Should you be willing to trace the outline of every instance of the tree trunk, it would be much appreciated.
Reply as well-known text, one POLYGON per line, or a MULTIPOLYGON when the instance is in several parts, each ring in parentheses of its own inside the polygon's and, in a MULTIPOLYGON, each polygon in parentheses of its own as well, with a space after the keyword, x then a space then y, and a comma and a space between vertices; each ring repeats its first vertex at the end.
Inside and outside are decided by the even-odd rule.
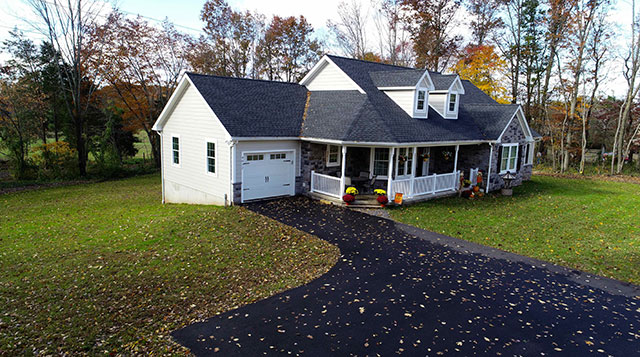
POLYGON ((149 142, 151 146, 152 155, 155 167, 160 169, 161 157, 161 149, 159 141, 158 135, 156 134, 151 130, 147 130, 145 129, 149 142))

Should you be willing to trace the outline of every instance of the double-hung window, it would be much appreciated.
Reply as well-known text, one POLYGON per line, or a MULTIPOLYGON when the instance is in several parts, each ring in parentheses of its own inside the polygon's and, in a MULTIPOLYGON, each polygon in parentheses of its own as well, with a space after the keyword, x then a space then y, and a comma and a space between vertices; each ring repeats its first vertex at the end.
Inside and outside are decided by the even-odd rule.
POLYGON ((457 99, 457 94, 451 93, 450 95, 449 93, 448 111, 449 113, 453 113, 456 111, 457 99))
POLYGON ((373 175, 376 176, 383 176, 383 177, 388 175, 389 157, 389 148, 375 148, 373 158, 373 175))
POLYGON ((332 145, 327 145, 327 165, 328 167, 335 166, 339 166, 341 163, 341 159, 340 146, 332 145))
POLYGON ((506 144, 502 146, 502 152, 500 166, 500 173, 502 174, 508 172, 515 173, 517 168, 518 143, 512 144, 506 144))
POLYGON ((396 177, 407 176, 411 175, 413 156, 413 148, 399 148, 396 157, 396 177))
POLYGON ((207 173, 216 175, 216 145, 215 141, 211 140, 206 142, 206 155, 207 173))
POLYGON ((416 111, 422 112, 425 111, 426 105, 426 91, 424 90, 418 90, 417 92, 416 105, 416 111))
POLYGON ((172 136, 172 163, 175 167, 180 165, 180 140, 179 136, 172 136))

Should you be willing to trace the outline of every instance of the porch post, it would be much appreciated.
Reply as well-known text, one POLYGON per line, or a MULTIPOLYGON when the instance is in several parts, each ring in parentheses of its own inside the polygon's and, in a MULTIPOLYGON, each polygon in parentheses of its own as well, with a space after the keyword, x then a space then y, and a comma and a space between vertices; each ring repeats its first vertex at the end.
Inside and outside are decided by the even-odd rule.
POLYGON ((455 173, 457 170, 458 153, 459 151, 459 145, 456 145, 455 155, 454 166, 453 172, 455 173))
POLYGON ((416 175, 417 163, 417 147, 413 147, 411 172, 412 172, 410 188, 410 196, 414 196, 414 184, 416 175))
POLYGON ((387 195, 391 201, 392 193, 392 180, 393 162, 394 158, 395 148, 393 148, 393 147, 389 149, 389 156, 388 173, 387 194, 387 195))
POLYGON ((492 164, 493 150, 493 143, 489 143, 490 147, 490 151, 489 164, 487 172, 487 177, 482 179, 485 179, 486 181, 485 193, 487 193, 488 195, 490 188, 490 181, 492 164))
POLYGON ((340 193, 341 197, 344 192, 345 188, 345 178, 346 158, 347 146, 342 146, 342 151, 341 170, 341 178, 340 183, 341 191, 340 193))

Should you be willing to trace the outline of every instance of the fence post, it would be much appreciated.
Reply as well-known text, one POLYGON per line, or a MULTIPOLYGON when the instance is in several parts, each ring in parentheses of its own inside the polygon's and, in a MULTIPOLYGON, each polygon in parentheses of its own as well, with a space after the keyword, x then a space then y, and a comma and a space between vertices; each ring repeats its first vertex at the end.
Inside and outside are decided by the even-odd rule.
POLYGON ((433 189, 432 193, 435 194, 436 190, 437 178, 437 174, 434 173, 433 178, 433 189))
POLYGON ((310 192, 314 192, 314 182, 315 170, 312 170, 311 173, 310 192))

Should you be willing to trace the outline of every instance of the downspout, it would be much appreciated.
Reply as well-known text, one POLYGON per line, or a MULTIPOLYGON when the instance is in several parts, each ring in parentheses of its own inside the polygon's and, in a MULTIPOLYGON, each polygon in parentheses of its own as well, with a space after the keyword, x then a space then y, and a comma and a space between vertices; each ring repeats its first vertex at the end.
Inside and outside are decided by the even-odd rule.
POLYGON ((164 204, 166 203, 165 198, 165 183, 163 163, 163 138, 162 131, 158 131, 158 135, 160 136, 160 157, 161 179, 162 185, 161 183, 162 189, 162 203, 164 204))
POLYGON ((486 179, 487 185, 485 189, 485 194, 489 194, 490 184, 491 170, 492 166, 493 148, 493 143, 489 143, 490 147, 490 151, 489 166, 487 172, 487 177, 486 179))
POLYGON ((231 150, 231 165, 230 176, 231 174, 230 181, 231 185, 230 194, 230 205, 234 205, 234 186, 236 182, 236 174, 237 166, 236 168, 237 162, 236 163, 237 147, 237 141, 233 140, 229 143, 231 150))

